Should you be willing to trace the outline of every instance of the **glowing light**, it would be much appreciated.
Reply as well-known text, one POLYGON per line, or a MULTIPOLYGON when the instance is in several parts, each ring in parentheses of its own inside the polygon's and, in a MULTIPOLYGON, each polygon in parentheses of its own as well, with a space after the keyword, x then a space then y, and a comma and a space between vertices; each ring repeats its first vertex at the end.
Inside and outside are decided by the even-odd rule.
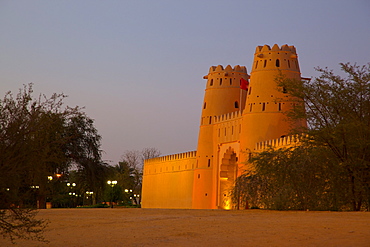
POLYGON ((225 210, 229 210, 232 209, 231 203, 231 199, 232 198, 228 197, 224 199, 224 208, 225 210))
POLYGON ((108 180, 107 183, 109 185, 113 187, 114 186, 117 184, 117 181, 113 180, 115 181, 108 180))

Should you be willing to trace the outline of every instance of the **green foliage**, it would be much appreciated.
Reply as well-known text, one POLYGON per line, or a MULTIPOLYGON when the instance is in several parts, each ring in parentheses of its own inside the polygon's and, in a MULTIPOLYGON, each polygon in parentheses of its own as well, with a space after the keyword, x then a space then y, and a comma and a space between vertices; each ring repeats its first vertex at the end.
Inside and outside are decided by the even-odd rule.
POLYGON ((236 184, 241 188, 243 198, 250 203, 252 207, 257 207, 281 210, 340 210, 348 209, 348 204, 345 199, 348 197, 348 192, 341 182, 344 177, 345 171, 336 165, 329 153, 325 149, 305 144, 301 144, 300 146, 276 150, 271 148, 253 157, 250 162, 254 164, 254 171, 242 175, 238 180, 236 184))

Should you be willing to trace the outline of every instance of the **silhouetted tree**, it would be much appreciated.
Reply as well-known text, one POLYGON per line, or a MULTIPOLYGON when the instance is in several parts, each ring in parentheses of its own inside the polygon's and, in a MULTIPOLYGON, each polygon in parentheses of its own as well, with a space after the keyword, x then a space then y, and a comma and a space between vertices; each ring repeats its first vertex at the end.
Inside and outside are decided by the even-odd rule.
POLYGON ((48 180, 48 176, 58 174, 68 175, 68 171, 73 167, 84 175, 85 183, 97 190, 101 190, 106 166, 101 160, 100 142, 101 138, 94 126, 92 120, 78 107, 63 107, 63 101, 66 96, 62 94, 54 94, 49 98, 41 95, 37 98, 33 98, 32 83, 24 86, 15 97, 9 91, 0 103, 0 212, 3 217, 1 227, 11 227, 6 229, 7 234, 17 237, 31 233, 33 229, 32 222, 38 223, 29 217, 29 223, 25 222, 31 211, 21 209, 36 207, 44 209, 47 195, 52 196, 53 184, 48 180), (8 222, 6 220, 14 220, 21 223, 8 222))
POLYGON ((142 171, 144 160, 157 157, 161 154, 159 150, 155 148, 145 148, 141 151, 135 150, 129 150, 125 151, 121 158, 123 160, 114 167, 116 175, 115 177, 117 180, 123 191, 124 202, 129 202, 134 201, 135 204, 139 205, 141 200, 142 175, 142 171))
POLYGON ((303 132, 309 137, 307 141, 316 146, 327 150, 333 158, 336 165, 334 169, 346 171, 346 177, 342 182, 347 185, 347 189, 352 206, 352 210, 360 210, 364 202, 369 208, 370 196, 370 64, 362 66, 352 65, 348 64, 341 64, 341 69, 346 74, 346 78, 334 74, 333 71, 326 69, 317 69, 321 74, 321 76, 312 80, 301 83, 295 83, 289 80, 281 80, 280 85, 285 87, 290 94, 300 100, 304 100, 306 106, 302 107, 297 107, 289 113, 290 119, 307 119, 308 128, 303 132))

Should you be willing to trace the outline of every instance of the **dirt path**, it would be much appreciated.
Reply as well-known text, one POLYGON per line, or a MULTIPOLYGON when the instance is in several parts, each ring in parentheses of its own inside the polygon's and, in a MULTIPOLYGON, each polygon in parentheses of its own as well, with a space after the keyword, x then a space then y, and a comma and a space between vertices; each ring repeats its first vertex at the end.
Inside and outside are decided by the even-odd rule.
MULTIPOLYGON (((44 236, 51 242, 47 244, 36 242, 18 241, 16 246, 103 246, 236 246, 322 246, 328 247, 333 246, 370 246, 370 213, 366 212, 303 212, 297 211, 287 212, 260 210, 232 211, 210 210, 178 210, 156 209, 57 209, 41 210, 38 215, 39 218, 50 219, 50 224, 44 236)), ((0 238, 0 246, 11 246, 10 243, 0 238)))

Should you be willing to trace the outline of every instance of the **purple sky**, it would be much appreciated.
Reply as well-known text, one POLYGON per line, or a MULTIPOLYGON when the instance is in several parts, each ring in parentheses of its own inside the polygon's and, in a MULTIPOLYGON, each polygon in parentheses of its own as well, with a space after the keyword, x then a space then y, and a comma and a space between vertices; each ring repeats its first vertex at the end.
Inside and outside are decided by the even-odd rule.
POLYGON ((95 124, 103 139, 104 159, 109 160, 114 164, 119 161, 124 151, 152 147, 158 148, 164 154, 196 150, 200 114, 205 86, 204 76, 212 65, 245 65, 250 72, 255 46, 264 44, 295 45, 298 52, 302 75, 306 77, 317 76, 314 67, 328 67, 338 71, 340 62, 356 62, 361 65, 370 62, 370 0, 359 0, 261 1, 237 0, 166 0, 96 1, 0 0, 0 98, 9 90, 15 92, 25 84, 33 81, 35 92, 49 95, 54 92, 62 92, 70 96, 65 102, 71 106, 85 106, 89 116, 95 120, 95 124))

